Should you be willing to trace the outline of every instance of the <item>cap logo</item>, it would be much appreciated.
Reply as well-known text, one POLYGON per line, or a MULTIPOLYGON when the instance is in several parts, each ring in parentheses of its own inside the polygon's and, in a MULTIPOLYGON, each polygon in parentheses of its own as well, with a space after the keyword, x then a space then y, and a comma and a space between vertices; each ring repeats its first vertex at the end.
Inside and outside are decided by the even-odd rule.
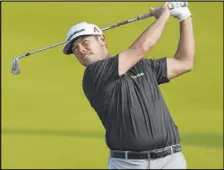
POLYGON ((67 41, 69 41, 72 36, 80 32, 86 31, 84 30, 86 29, 83 29, 75 31, 72 35, 71 34, 67 41))
POLYGON ((94 28, 94 32, 99 32, 99 31, 95 26, 94 28))

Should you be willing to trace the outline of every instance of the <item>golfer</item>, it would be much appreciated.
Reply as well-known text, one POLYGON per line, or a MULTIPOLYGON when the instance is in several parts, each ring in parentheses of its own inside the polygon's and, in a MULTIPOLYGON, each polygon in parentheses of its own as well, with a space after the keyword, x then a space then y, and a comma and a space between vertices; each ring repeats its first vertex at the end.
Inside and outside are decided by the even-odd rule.
MULTIPOLYGON (((97 113, 106 131, 106 143, 110 151, 108 166, 109 169, 176 169, 186 169, 186 161, 182 151, 178 129, 173 120, 159 88, 160 84, 168 83, 172 79, 177 77, 192 70, 194 61, 195 47, 191 14, 189 10, 186 2, 167 2, 156 8, 149 8, 155 19, 155 20, 128 48, 114 56, 111 56, 107 49, 107 44, 104 35, 97 25, 84 22, 74 25, 69 31, 66 38, 67 42, 64 47, 63 51, 65 55, 74 54, 82 65, 86 66, 82 82, 84 92, 91 106, 97 113), (157 59, 144 59, 143 57, 154 48, 162 34, 170 15, 178 19, 180 23, 180 37, 178 46, 174 57, 169 58, 165 57, 157 59)), ((122 37, 118 36, 118 41, 122 41, 122 37)), ((173 43, 172 38, 167 43, 173 43)))

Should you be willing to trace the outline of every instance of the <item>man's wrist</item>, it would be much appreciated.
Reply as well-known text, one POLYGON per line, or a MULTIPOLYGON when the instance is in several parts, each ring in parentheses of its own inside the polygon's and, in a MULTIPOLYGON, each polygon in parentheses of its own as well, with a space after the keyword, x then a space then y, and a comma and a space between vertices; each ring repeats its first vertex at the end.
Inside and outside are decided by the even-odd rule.
POLYGON ((179 22, 182 24, 187 24, 192 21, 192 15, 189 16, 185 19, 179 22))
POLYGON ((170 15, 170 14, 165 13, 161 15, 158 19, 159 20, 167 21, 169 19, 170 15))

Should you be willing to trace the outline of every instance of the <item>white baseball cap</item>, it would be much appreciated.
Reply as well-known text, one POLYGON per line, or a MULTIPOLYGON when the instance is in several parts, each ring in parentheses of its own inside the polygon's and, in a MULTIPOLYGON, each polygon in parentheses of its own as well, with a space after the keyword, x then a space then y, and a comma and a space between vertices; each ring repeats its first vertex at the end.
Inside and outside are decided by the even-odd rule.
POLYGON ((97 26, 93 24, 85 22, 80 22, 82 23, 79 23, 75 25, 70 28, 67 34, 66 41, 67 41, 63 49, 64 55, 65 53, 67 55, 72 54, 71 46, 73 42, 73 40, 74 40, 79 37, 85 35, 103 35, 103 33, 101 29, 97 26))

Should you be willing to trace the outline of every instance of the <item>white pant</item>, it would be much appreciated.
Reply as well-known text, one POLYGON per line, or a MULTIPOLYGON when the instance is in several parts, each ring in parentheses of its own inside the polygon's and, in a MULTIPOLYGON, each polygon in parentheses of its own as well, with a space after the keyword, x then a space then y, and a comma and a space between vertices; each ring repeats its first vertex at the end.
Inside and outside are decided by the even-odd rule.
POLYGON ((109 169, 186 169, 186 161, 184 156, 182 152, 178 152, 173 154, 172 154, 162 158, 148 160, 142 159, 126 159, 114 158, 110 157, 109 159, 108 166, 109 169))

